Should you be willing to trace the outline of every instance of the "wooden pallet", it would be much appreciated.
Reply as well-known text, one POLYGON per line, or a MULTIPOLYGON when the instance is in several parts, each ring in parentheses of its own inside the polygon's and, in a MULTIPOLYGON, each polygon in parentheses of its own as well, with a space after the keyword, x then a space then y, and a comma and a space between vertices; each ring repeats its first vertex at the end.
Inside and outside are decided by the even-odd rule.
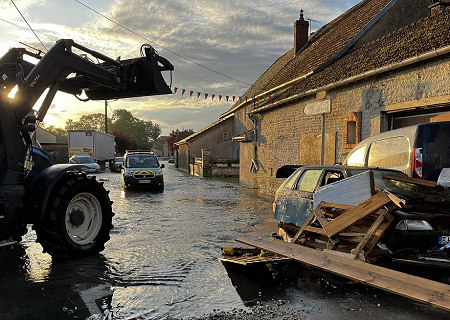
POLYGON ((264 264, 271 263, 284 262, 291 261, 292 259, 282 256, 269 256, 265 257, 257 256, 242 256, 238 257, 227 257, 219 258, 218 260, 222 262, 226 262, 238 264, 246 266, 251 266, 264 264))
POLYGON ((292 243, 298 243, 312 248, 342 253, 351 258, 365 261, 394 218, 389 211, 396 205, 402 205, 401 200, 390 194, 380 191, 370 198, 356 206, 346 205, 334 203, 321 202, 293 238, 292 243), (311 225, 315 221, 315 226, 311 225))

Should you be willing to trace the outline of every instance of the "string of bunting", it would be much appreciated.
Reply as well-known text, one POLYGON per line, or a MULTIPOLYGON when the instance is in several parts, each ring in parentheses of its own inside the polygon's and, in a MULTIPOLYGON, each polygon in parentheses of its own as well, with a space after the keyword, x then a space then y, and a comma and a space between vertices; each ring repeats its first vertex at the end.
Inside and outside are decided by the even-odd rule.
MULTIPOLYGON (((265 102, 266 99, 270 100, 276 96, 276 94, 271 95, 255 96, 251 97, 245 96, 240 96, 218 95, 218 101, 221 101, 223 97, 224 98, 225 98, 227 102, 235 102, 237 97, 238 98, 240 102, 241 101, 245 100, 246 102, 255 100, 260 101, 262 98, 265 102)), ((175 95, 178 91, 180 91, 182 96, 187 92, 187 90, 182 88, 174 87, 174 91, 175 95)), ((216 96, 217 95, 213 94, 203 93, 204 99, 206 100, 209 95, 213 101, 216 96)), ((189 97, 193 97, 194 91, 190 90, 189 91, 189 97)), ((196 93, 198 99, 202 95, 201 91, 196 93)))

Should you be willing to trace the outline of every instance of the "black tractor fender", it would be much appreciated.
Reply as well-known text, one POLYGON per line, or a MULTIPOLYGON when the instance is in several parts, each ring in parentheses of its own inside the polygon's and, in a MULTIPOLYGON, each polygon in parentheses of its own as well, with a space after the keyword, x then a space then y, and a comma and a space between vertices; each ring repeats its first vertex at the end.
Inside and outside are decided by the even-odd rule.
POLYGON ((69 171, 80 171, 83 167, 82 165, 66 164, 56 164, 46 168, 39 173, 31 185, 26 191, 27 207, 25 211, 25 222, 31 224, 41 222, 45 219, 45 209, 46 209, 48 200, 53 189, 61 177, 69 171))

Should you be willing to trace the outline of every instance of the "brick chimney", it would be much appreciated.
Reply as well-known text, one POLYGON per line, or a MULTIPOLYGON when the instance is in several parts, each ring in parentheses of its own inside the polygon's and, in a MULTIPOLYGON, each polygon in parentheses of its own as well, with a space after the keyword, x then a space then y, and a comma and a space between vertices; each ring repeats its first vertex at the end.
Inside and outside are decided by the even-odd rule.
POLYGON ((307 43, 308 39, 309 26, 309 22, 304 20, 303 15, 303 10, 300 10, 300 16, 299 20, 296 20, 294 24, 294 53, 296 53, 307 43))
POLYGON ((432 5, 428 6, 431 10, 431 15, 433 16, 437 14, 450 7, 450 0, 434 0, 432 5))

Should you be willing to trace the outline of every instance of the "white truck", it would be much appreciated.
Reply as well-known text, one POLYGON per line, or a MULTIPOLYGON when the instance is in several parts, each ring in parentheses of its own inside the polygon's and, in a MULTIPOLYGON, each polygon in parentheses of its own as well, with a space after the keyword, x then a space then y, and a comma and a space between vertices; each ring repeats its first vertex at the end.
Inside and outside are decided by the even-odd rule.
POLYGON ((68 146, 69 158, 75 155, 86 154, 91 156, 100 166, 102 170, 105 170, 107 164, 115 158, 115 136, 98 131, 92 130, 90 131, 68 131, 68 146))

